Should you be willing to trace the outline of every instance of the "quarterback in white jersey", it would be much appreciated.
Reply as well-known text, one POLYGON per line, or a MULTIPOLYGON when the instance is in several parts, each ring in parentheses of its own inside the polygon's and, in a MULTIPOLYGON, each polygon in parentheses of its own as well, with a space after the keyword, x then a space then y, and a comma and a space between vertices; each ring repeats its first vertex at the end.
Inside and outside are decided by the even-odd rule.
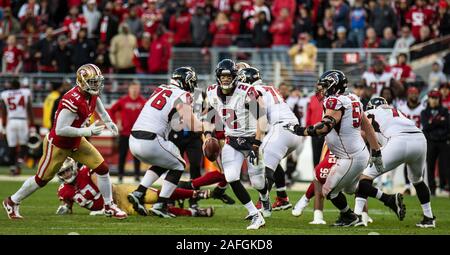
POLYGON ((190 67, 179 67, 172 73, 170 85, 162 85, 157 88, 146 103, 132 129, 129 143, 132 154, 140 160, 152 166, 148 169, 137 190, 128 195, 129 202, 133 204, 133 208, 140 214, 146 216, 148 212, 144 205, 144 198, 147 188, 151 186, 162 174, 166 174, 157 203, 152 207, 151 212, 156 215, 166 218, 176 217, 168 212, 167 205, 170 197, 175 189, 184 170, 185 166, 185 162, 182 157, 178 148, 172 142, 167 140, 167 136, 171 129, 180 127, 178 124, 193 131, 202 131, 202 123, 194 116, 191 105, 192 101, 191 94, 197 85, 197 76, 194 70, 190 67))
POLYGON ((373 70, 364 72, 362 76, 362 81, 365 87, 366 86, 371 87, 373 90, 373 94, 377 96, 380 96, 381 91, 383 87, 385 87, 398 86, 397 82, 394 80, 394 76, 391 72, 385 71, 384 63, 380 60, 375 60, 374 64, 373 65, 373 70))
POLYGON ((20 84, 18 80, 14 80, 11 84, 11 89, 3 91, 0 96, 0 104, 2 113, 2 119, 4 123, 6 120, 6 128, 4 128, 4 124, 0 122, 0 135, 6 134, 6 137, 9 149, 9 153, 11 173, 15 175, 20 173, 20 168, 28 151, 27 142, 28 144, 29 133, 36 132, 34 125, 34 119, 31 102, 31 93, 29 89, 24 88, 20 88, 20 84), (16 155, 16 148, 18 144, 20 147, 19 155, 16 155))
POLYGON ((358 218, 348 206, 345 196, 342 192, 351 193, 355 193, 360 174, 368 166, 369 160, 381 171, 383 171, 383 165, 379 146, 376 139, 375 133, 363 110, 363 107, 357 96, 353 94, 344 94, 346 90, 348 81, 343 72, 336 70, 331 70, 323 73, 317 84, 316 96, 318 96, 320 102, 325 96, 324 107, 324 116, 321 122, 308 127, 290 124, 284 127, 297 135, 304 136, 317 136, 326 135, 325 140, 330 150, 336 157, 336 163, 330 170, 328 177, 322 188, 323 195, 333 203, 340 211, 340 216, 334 225, 337 226, 352 226, 358 222, 358 218), (372 154, 371 158, 361 135, 361 129, 365 132, 372 150, 372 154))
MULTIPOLYGON (((250 197, 240 181, 241 170, 244 160, 247 160, 248 170, 252 186, 259 191, 262 204, 263 204, 263 212, 266 217, 271 216, 271 206, 263 169, 254 167, 258 165, 259 147, 261 144, 260 138, 259 115, 258 113, 262 100, 254 87, 249 84, 243 83, 238 81, 238 70, 234 62, 229 59, 225 59, 218 63, 215 71, 217 84, 212 85, 207 88, 207 94, 209 114, 208 119, 212 122, 214 117, 216 125, 220 121, 221 125, 216 127, 216 131, 221 129, 223 122, 226 140, 221 152, 221 157, 224 174, 227 181, 232 188, 236 196, 248 211, 247 219, 251 219, 251 223, 246 229, 258 229, 266 224, 261 212, 257 210, 250 197)), ((206 140, 210 138, 212 133, 208 132, 206 135, 206 140)))
MULTIPOLYGON (((386 100, 381 97, 370 99, 367 108, 367 116, 371 121, 375 131, 387 138, 387 143, 382 147, 381 152, 383 158, 384 170, 380 171, 373 166, 369 166, 363 173, 360 180, 355 204, 355 213, 361 215, 364 206, 368 196, 375 197, 381 201, 387 206, 394 210, 401 221, 405 216, 405 207, 402 202, 402 198, 400 194, 388 195, 373 187, 372 182, 376 177, 394 169, 404 163, 407 165, 408 175, 415 188, 423 210, 424 218, 417 226, 422 227, 435 227, 435 218, 432 213, 430 201, 430 192, 422 177, 426 168, 427 141, 421 130, 417 128, 414 122, 404 116, 400 111, 388 105, 386 100)), ((357 225, 367 225, 360 221, 357 225)))

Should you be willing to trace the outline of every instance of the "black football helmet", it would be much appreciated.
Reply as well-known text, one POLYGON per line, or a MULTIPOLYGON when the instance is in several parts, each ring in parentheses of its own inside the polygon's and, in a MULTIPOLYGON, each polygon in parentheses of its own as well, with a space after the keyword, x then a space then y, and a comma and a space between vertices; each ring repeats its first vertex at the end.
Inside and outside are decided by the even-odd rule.
POLYGON ((376 109, 378 106, 386 104, 387 106, 388 102, 382 97, 373 97, 368 103, 366 107, 366 110, 369 110, 376 109))
POLYGON ((198 81, 197 75, 192 67, 179 67, 173 71, 171 78, 171 84, 175 85, 186 91, 190 92, 194 92, 194 91, 197 86, 197 79, 198 81))
POLYGON ((238 73, 238 80, 241 82, 251 84, 255 83, 257 81, 261 80, 261 76, 259 71, 257 68, 251 67, 241 69, 238 73))
POLYGON ((328 97, 333 95, 340 94, 344 93, 347 87, 348 80, 343 72, 338 70, 330 70, 323 73, 319 79, 317 83, 316 92, 316 96, 318 96, 321 101, 323 98, 323 96, 328 97))
POLYGON ((215 71, 217 84, 223 89, 227 90, 231 89, 235 86, 237 79, 237 74, 238 70, 237 70, 235 62, 230 59, 225 59, 221 61, 220 61, 217 66, 215 71), (220 79, 221 75, 222 77, 224 75, 230 75, 232 80, 229 84, 223 84, 220 79))

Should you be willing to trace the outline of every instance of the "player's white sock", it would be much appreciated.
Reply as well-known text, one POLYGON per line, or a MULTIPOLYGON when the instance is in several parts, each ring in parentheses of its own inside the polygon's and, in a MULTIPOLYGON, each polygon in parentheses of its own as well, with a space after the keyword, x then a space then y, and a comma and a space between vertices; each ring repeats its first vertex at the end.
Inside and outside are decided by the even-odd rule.
POLYGON ((110 204, 112 201, 112 187, 109 173, 102 175, 98 175, 97 182, 98 180, 98 187, 101 193, 104 200, 105 204, 110 204))
POLYGON ((321 210, 314 210, 314 221, 322 221, 323 219, 323 211, 321 210))
POLYGON ((144 176, 141 181, 140 185, 141 185, 147 188, 151 186, 157 180, 158 180, 160 176, 157 175, 154 171, 148 170, 147 170, 144 176))
POLYGON ((364 207, 367 201, 368 200, 360 197, 356 197, 355 200, 355 204, 354 213, 358 215, 361 215, 364 207))
POLYGON ((166 180, 163 180, 162 186, 161 189, 159 196, 163 198, 170 198, 172 194, 177 187, 177 185, 173 184, 173 183, 166 180))
POLYGON ((429 202, 421 205, 424 215, 429 218, 433 218, 433 215, 431 206, 431 202, 429 202))
POLYGON ((35 180, 35 176, 32 176, 25 181, 21 187, 16 193, 11 196, 11 200, 15 203, 19 203, 40 188, 38 184, 37 184, 35 180))
POLYGON ((257 213, 258 211, 256 207, 252 201, 248 202, 248 203, 244 205, 248 211, 249 213, 249 215, 253 215, 257 213))
POLYGON ((376 198, 379 199, 382 197, 383 193, 380 189, 377 189, 377 191, 376 198))

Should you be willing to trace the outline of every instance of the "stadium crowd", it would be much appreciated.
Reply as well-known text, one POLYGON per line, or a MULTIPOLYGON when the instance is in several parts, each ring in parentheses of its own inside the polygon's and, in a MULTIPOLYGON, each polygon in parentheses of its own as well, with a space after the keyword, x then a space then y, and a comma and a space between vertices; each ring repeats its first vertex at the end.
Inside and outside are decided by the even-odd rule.
MULTIPOLYGON (((449 0, 397 0, 393 1, 381 0, 244 0, 114 0, 71 0, 67 1, 53 0, 0 0, 0 52, 2 59, 2 72, 14 73, 47 72, 68 73, 85 63, 95 63, 106 73, 167 73, 172 46, 181 47, 202 47, 206 55, 209 47, 226 47, 232 45, 243 47, 270 48, 289 51, 292 56, 303 43, 297 41, 306 40, 317 48, 392 48, 397 52, 418 43, 449 34, 450 30, 449 0)), ((311 46, 304 48, 311 53, 311 46)))

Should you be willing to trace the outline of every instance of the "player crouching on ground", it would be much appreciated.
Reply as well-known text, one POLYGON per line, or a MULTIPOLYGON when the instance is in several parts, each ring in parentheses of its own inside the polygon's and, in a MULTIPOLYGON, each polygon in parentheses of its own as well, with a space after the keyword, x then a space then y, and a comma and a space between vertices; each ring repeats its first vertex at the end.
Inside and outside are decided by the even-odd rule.
MULTIPOLYGON (((63 215, 72 213, 72 208, 74 203, 95 213, 91 213, 91 215, 103 214, 104 200, 96 184, 96 176, 88 167, 84 166, 78 171, 76 163, 72 158, 67 158, 60 170, 57 172, 57 177, 63 182, 58 189, 58 196, 62 203, 57 209, 56 214, 63 215)), ((127 201, 127 194, 136 189, 136 185, 120 184, 117 185, 112 185, 112 189, 113 199, 117 206, 123 210, 128 214, 137 214, 132 204, 127 201)), ((214 207, 205 208, 185 209, 169 206, 168 211, 177 216, 211 217, 214 213, 214 207)), ((201 199, 207 199, 210 194, 209 190, 202 190, 196 191, 177 188, 171 196, 171 200, 180 200, 192 198, 201 199)), ((152 204, 156 203, 159 194, 159 190, 151 188, 147 190, 144 203, 147 208, 151 208, 152 204)))
POLYGON ((118 128, 112 121, 101 101, 99 95, 102 91, 104 78, 99 68, 92 64, 85 64, 78 69, 76 73, 76 86, 67 92, 62 98, 56 111, 54 124, 50 132, 45 138, 43 143, 44 153, 39 163, 37 174, 31 177, 25 181, 20 189, 13 195, 4 199, 3 205, 10 219, 22 219, 19 210, 20 202, 32 194, 40 188, 44 187, 55 175, 68 156, 92 169, 98 176, 98 188, 104 200, 105 215, 111 217, 122 219, 127 218, 127 214, 118 208, 113 202, 111 185, 109 172, 109 168, 102 156, 92 144, 88 142, 86 138, 95 135, 99 135, 106 126, 112 132, 115 137, 118 133, 118 128), (97 112, 105 125, 97 125, 98 121, 86 127, 85 127, 93 113, 97 112))

